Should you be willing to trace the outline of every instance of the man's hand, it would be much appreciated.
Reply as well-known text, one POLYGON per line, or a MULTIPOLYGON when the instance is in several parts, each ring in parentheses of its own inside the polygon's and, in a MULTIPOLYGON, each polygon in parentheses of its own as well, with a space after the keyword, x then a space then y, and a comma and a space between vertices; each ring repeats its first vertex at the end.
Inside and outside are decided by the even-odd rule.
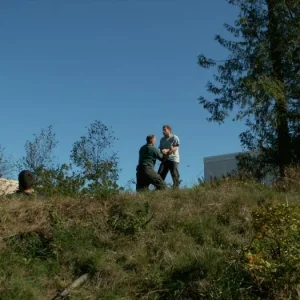
POLYGON ((162 154, 166 155, 171 151, 168 149, 164 149, 160 152, 162 152, 162 154))

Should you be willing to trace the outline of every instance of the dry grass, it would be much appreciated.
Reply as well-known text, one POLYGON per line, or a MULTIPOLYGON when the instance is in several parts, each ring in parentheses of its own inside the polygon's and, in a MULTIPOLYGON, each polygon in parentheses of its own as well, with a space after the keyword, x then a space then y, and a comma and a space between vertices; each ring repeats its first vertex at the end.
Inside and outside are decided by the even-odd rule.
POLYGON ((297 193, 280 192, 252 183, 242 183, 231 181, 221 184, 196 187, 188 190, 157 192, 135 195, 124 194, 105 199, 84 199, 58 198, 23 201, 15 199, 0 198, 0 234, 0 299, 50 299, 81 275, 87 272, 92 276, 89 282, 71 293, 71 299, 258 299, 251 287, 251 279, 242 266, 242 251, 250 242, 253 236, 251 220, 251 212, 260 201, 283 201, 300 202, 297 193))

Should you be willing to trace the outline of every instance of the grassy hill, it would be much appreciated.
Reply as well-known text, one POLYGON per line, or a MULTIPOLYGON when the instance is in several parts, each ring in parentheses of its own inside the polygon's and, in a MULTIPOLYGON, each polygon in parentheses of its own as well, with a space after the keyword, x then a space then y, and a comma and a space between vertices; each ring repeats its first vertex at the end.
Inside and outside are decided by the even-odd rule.
POLYGON ((201 186, 185 190, 147 193, 140 195, 124 194, 101 199, 81 198, 75 199, 58 197, 46 200, 24 201, 13 199, 0 198, 0 299, 51 299, 83 274, 88 274, 88 280, 81 286, 70 291, 68 299, 295 299, 299 292, 298 284, 300 235, 300 226, 297 217, 300 200, 299 191, 281 192, 249 182, 225 181, 218 184, 201 186), (268 203, 280 203, 269 207, 268 203), (278 233, 274 228, 281 228, 278 233), (272 253, 277 249, 280 253, 272 253))

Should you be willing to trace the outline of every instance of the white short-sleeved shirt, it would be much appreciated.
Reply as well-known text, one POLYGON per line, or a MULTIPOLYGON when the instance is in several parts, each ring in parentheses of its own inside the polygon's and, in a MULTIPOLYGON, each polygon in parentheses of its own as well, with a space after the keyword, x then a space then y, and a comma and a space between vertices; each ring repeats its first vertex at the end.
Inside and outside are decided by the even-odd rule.
MULTIPOLYGON (((159 149, 169 149, 172 147, 179 147, 180 141, 179 140, 178 136, 171 134, 170 137, 162 137, 160 141, 159 149)), ((173 161, 179 163, 180 159, 179 152, 179 148, 176 151, 168 156, 168 160, 173 161)))

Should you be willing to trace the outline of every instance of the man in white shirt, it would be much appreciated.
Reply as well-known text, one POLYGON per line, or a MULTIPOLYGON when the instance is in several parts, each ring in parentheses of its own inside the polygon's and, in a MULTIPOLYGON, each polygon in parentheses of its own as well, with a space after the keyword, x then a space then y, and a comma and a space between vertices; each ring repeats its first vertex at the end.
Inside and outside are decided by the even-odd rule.
POLYGON ((172 134, 172 128, 168 125, 163 125, 163 137, 161 138, 159 148, 162 154, 166 156, 166 160, 162 161, 162 162, 159 168, 158 173, 164 181, 169 171, 170 171, 173 181, 173 188, 179 188, 180 181, 180 177, 178 169, 179 161, 180 160, 179 153, 179 144, 180 144, 178 136, 172 134))

